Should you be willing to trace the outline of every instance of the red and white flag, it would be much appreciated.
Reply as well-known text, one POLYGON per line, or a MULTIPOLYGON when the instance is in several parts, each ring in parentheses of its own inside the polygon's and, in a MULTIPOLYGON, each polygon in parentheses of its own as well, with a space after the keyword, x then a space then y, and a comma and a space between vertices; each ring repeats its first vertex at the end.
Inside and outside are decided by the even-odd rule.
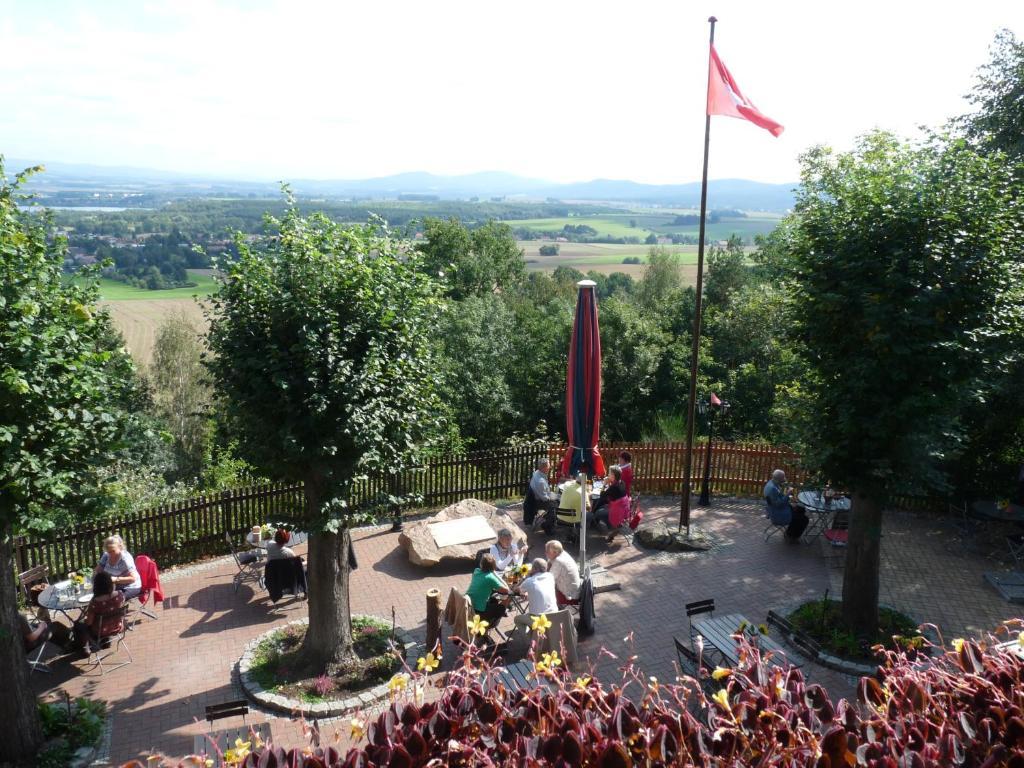
POLYGON ((783 126, 760 112, 750 99, 744 96, 738 85, 720 58, 712 43, 710 51, 707 104, 707 114, 728 116, 745 119, 768 131, 777 138, 784 130, 783 126))

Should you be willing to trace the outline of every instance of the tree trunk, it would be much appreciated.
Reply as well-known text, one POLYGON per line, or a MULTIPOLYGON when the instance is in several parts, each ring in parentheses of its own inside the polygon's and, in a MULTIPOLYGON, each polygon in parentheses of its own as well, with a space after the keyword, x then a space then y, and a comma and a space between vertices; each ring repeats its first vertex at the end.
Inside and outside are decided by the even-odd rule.
POLYGON ((0 740, 0 763, 18 763, 34 756, 42 743, 43 737, 37 710, 37 700, 31 689, 21 630, 17 617, 17 598, 16 583, 12 576, 15 570, 11 532, 9 528, 0 533, 0 669, 4 670, 4 695, 0 696, 0 721, 4 735, 0 740))
POLYGON ((878 501, 855 492, 852 496, 851 513, 843 586, 842 612, 845 624, 858 638, 873 638, 878 629, 878 606, 881 528, 882 511, 878 501))
MULTIPOLYGON (((311 534, 308 541, 308 601, 309 625, 301 654, 315 666, 327 671, 353 656, 349 595, 349 533, 346 528, 337 533, 317 532, 311 534)), ((322 500, 319 482, 306 482, 306 495, 310 515, 315 518, 320 516, 319 509, 322 500)))

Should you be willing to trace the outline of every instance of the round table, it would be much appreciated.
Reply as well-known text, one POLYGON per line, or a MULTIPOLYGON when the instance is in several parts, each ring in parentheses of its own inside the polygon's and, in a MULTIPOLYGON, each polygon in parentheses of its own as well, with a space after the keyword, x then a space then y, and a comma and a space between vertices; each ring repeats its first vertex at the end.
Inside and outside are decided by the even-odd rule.
POLYGON ((836 497, 830 500, 826 500, 824 494, 820 489, 815 491, 803 491, 798 494, 798 503, 811 511, 820 512, 849 511, 851 507, 850 499, 845 497, 836 497))
POLYGON ((972 511, 978 516, 995 521, 1020 524, 1024 522, 1024 506, 1012 503, 1009 503, 1006 507, 1000 508, 995 501, 974 501, 971 506, 972 511))
MULTIPOLYGON (((254 533, 251 532, 246 535, 246 542, 252 547, 265 550, 268 544, 273 541, 273 538, 268 539, 256 538, 254 533)), ((308 539, 308 534, 304 532, 295 530, 290 530, 290 539, 286 546, 297 546, 305 543, 308 539)))
POLYGON ((91 582, 87 581, 79 588, 79 592, 75 592, 70 581, 63 581, 48 586, 39 594, 38 601, 39 606, 49 611, 53 611, 63 614, 73 625, 75 620, 68 612, 76 609, 80 612, 85 610, 93 597, 91 582))

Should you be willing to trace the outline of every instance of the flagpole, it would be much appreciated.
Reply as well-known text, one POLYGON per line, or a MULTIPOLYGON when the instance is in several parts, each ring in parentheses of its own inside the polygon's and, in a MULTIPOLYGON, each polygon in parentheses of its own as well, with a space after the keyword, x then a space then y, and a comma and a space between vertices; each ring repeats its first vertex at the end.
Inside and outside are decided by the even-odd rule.
MULTIPOLYGON (((691 479, 698 362, 702 307, 702 285, 704 260, 709 148, 711 116, 707 109, 707 95, 705 96, 706 110, 699 232, 697 274, 690 375, 690 382, 688 403, 686 449, 684 467, 684 485, 681 506, 679 531, 686 526, 688 539, 690 534, 690 513, 692 484, 691 479)), ((709 85, 711 70, 711 46, 714 40, 716 17, 712 16, 707 20, 710 24, 709 53, 709 85)))

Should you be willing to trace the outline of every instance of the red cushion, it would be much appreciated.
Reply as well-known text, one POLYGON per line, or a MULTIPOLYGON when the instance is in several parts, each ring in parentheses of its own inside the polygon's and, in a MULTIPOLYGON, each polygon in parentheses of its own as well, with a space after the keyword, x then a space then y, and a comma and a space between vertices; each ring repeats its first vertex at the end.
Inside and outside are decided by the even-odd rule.
POLYGON ((823 535, 833 546, 845 546, 848 542, 848 530, 844 529, 831 529, 825 531, 823 535))

